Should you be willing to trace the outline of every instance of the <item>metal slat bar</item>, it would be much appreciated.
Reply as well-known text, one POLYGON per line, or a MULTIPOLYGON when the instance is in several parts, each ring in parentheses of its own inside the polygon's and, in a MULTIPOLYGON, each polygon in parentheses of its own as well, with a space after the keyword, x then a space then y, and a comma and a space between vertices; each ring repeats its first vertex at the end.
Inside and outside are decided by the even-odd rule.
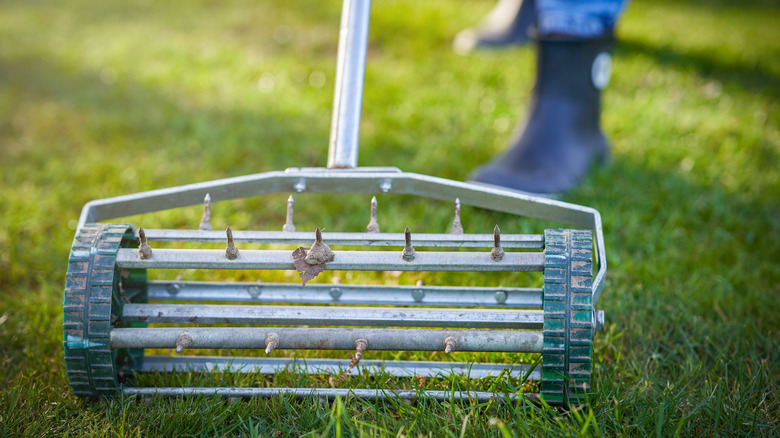
MULTIPOLYGON (((404 247, 404 233, 370 233, 322 232, 323 240, 330 245, 376 246, 397 247, 404 247)), ((414 235, 414 246, 419 247, 450 247, 469 248, 474 247, 491 248, 494 242, 492 234, 464 234, 460 235, 446 234, 431 234, 421 233, 414 235)), ((310 245, 313 240, 313 233, 309 232, 259 231, 232 231, 235 243, 287 244, 296 245, 310 245)), ((146 236, 149 241, 173 241, 225 243, 225 232, 221 230, 209 231, 191 230, 148 229, 144 228, 146 236)), ((501 244, 504 249, 543 249, 543 236, 534 234, 501 234, 501 244)))
MULTIPOLYGON (((312 397, 319 398, 335 399, 337 396, 341 398, 356 397, 370 401, 374 401, 392 399, 415 400, 422 397, 429 397, 444 402, 452 400, 457 401, 475 401, 479 403, 486 403, 493 399, 504 399, 508 396, 509 400, 513 402, 518 400, 519 394, 509 394, 472 391, 427 391, 405 390, 355 389, 327 388, 240 388, 218 387, 207 388, 177 387, 124 387, 123 394, 130 396, 134 395, 145 396, 217 396, 233 398, 271 398, 278 395, 287 396, 292 396, 299 399, 312 397)), ((522 394, 522 396, 534 400, 538 399, 538 394, 522 394)))
POLYGON ((514 310, 495 310, 477 309, 467 310, 447 308, 399 308, 365 307, 245 305, 173 304, 137 304, 129 303, 124 305, 122 317, 123 322, 171 323, 178 324, 242 324, 352 326, 389 327, 472 328, 531 329, 541 329, 543 324, 543 313, 539 310, 518 311, 514 310))
POLYGON ((440 351, 445 349, 445 339, 452 338, 455 342, 454 351, 504 352, 528 352, 537 353, 542 351, 543 337, 541 331, 501 330, 366 329, 332 328, 232 327, 186 328, 177 327, 173 328, 118 328, 110 331, 110 345, 111 349, 126 348, 175 348, 178 337, 188 337, 187 348, 198 349, 266 349, 266 336, 275 335, 278 349, 300 349, 353 350, 357 339, 363 338, 368 343, 368 350, 383 350, 440 351))
POLYGON ((229 357, 209 356, 145 356, 139 372, 232 372, 273 374, 286 370, 310 374, 318 373, 360 375, 365 369, 374 374, 381 372, 398 377, 446 377, 453 374, 467 376, 473 379, 498 376, 504 369, 510 377, 522 378, 527 375, 529 380, 541 380, 541 370, 538 368, 531 370, 532 366, 523 364, 475 363, 459 362, 362 360, 350 370, 349 359, 296 358, 229 357))
MULTIPOLYGON (((336 251, 334 260, 325 265, 327 270, 400 271, 481 271, 500 272, 523 271, 542 271, 544 264, 544 253, 507 252, 501 261, 492 260, 489 252, 478 253, 460 252, 416 252, 414 260, 406 261, 402 258, 401 251, 393 252, 365 251, 336 251)), ((234 260, 227 260, 224 250, 206 250, 154 249, 152 259, 140 259, 135 249, 119 249, 115 263, 121 268, 174 269, 243 269, 266 270, 294 270, 291 251, 240 250, 240 256, 234 260)))
POLYGON ((430 286, 404 286, 325 284, 308 284, 304 287, 299 283, 198 282, 175 282, 153 281, 148 283, 148 300, 209 301, 254 302, 321 303, 395 305, 466 306, 484 306, 526 308, 542 308, 542 292, 540 288, 501 288, 430 286))

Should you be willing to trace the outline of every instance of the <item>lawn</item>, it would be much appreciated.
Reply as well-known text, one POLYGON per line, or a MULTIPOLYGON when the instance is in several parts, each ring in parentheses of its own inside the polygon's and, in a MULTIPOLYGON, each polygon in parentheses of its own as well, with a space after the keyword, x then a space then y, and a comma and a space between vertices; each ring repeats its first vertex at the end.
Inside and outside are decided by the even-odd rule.
MULTIPOLYGON (((234 402, 215 398, 82 400, 71 395, 65 372, 62 343, 62 294, 68 254, 81 207, 89 200, 220 178, 293 167, 322 166, 326 161, 340 6, 339 1, 82 1, 7 0, 0 2, 0 413, 0 436, 262 435, 525 436, 551 435, 662 436, 777 436, 780 423, 780 77, 780 8, 773 1, 632 1, 620 23, 611 84, 604 92, 603 126, 612 143, 612 160, 562 199, 597 208, 603 217, 609 268, 606 288, 597 307, 606 311, 607 331, 597 334, 594 345, 593 392, 586 406, 567 412, 528 402, 457 403, 339 400, 331 403, 283 398, 234 402)), ((462 57, 451 52, 452 36, 490 9, 492 1, 373 1, 361 140, 361 166, 391 166, 459 181, 505 146, 515 123, 524 114, 533 81, 534 53, 529 46, 462 57)), ((367 199, 310 198, 296 200, 298 228, 356 232, 366 225, 367 199)), ((382 230, 447 232, 452 206, 404 197, 386 198, 380 208, 382 230)), ((284 219, 284 196, 217 203, 213 223, 238 229, 281 229, 284 219)), ((454 378, 421 382, 363 376, 335 384, 355 387, 520 389, 522 382, 500 379, 473 382, 454 378)), ((466 232, 489 232, 497 222, 505 232, 540 232, 546 224, 464 207, 463 220, 466 232)), ((141 227, 194 228, 201 214, 195 207, 127 220, 141 227)), ((327 377, 285 373, 270 379, 251 375, 248 384, 330 386, 327 377)), ((361 274, 355 278, 407 285, 421 278, 432 285, 449 278, 361 274)), ((216 385, 239 376, 182 376, 216 385)), ((487 355, 491 361, 529 361, 532 357, 487 355)), ((480 276, 463 276, 463 283, 481 281, 480 276)), ((500 281, 528 281, 521 275, 500 281)))

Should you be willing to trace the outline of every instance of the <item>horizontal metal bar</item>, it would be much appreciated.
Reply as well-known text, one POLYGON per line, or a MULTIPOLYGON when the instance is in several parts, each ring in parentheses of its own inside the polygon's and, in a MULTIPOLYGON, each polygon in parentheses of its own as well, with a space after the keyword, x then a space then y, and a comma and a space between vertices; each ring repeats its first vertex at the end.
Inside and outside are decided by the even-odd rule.
POLYGON ((300 283, 226 282, 179 282, 152 281, 147 284, 149 300, 259 302, 367 304, 386 305, 473 306, 483 306, 525 308, 542 308, 542 292, 540 288, 510 288, 427 286, 394 286, 372 285, 322 284, 310 283, 303 287, 300 283))
MULTIPOLYGON (((474 401, 478 403, 486 403, 494 399, 501 400, 508 396, 510 401, 518 401, 518 394, 511 394, 471 391, 427 391, 405 390, 355 389, 331 388, 266 388, 192 387, 123 387, 123 394, 129 396, 217 396, 233 398, 271 398, 278 395, 287 396, 292 396, 299 399, 308 398, 326 398, 333 401, 337 396, 343 399, 355 397, 371 401, 392 399, 413 400, 424 397, 434 398, 438 401, 446 402, 452 400, 459 402, 468 401, 474 401)), ((538 394, 521 394, 525 397, 534 400, 538 399, 538 394)))
POLYGON ((445 349, 445 339, 451 337, 455 342, 454 351, 527 352, 537 353, 542 351, 543 337, 541 331, 505 330, 466 330, 331 328, 237 327, 175 328, 118 328, 110 331, 110 347, 114 349, 123 348, 176 348, 176 339, 183 335, 189 338, 187 349, 266 349, 266 336, 276 335, 277 349, 353 350, 357 339, 362 338, 367 341, 368 350, 384 350, 439 351, 445 349))
POLYGON ((453 374, 465 376, 474 379, 498 376, 504 369, 508 375, 515 378, 522 378, 526 377, 530 380, 541 380, 540 366, 531 370, 532 365, 518 364, 417 361, 400 361, 362 360, 354 367, 350 369, 350 359, 298 358, 230 357, 212 356, 144 356, 142 367, 136 371, 145 372, 231 372, 273 374, 286 370, 309 374, 316 374, 320 373, 335 374, 359 375, 365 370, 372 374, 383 373, 398 377, 447 377, 453 374))
POLYGON ((505 310, 434 308, 345 307, 341 306, 296 306, 240 305, 178 304, 135 304, 129 303, 124 305, 122 316, 123 322, 173 323, 178 324, 240 324, 345 326, 459 328, 541 329, 543 325, 543 314, 541 310, 505 310))
MULTIPOLYGON (((329 245, 404 247, 404 233, 372 233, 322 232, 323 241, 329 245)), ((474 247, 491 248, 494 243, 494 234, 436 234, 416 233, 414 237, 414 247, 452 247, 467 248, 474 247)), ((313 232, 255 231, 248 231, 232 230, 235 243, 287 244, 308 245, 314 240, 313 232)), ((168 241, 225 243, 225 232, 221 230, 207 231, 197 230, 148 229, 144 228, 148 241, 168 241)), ((542 249, 544 245, 543 240, 543 235, 531 234, 501 234, 501 244, 504 249, 542 249)))
MULTIPOLYGON (((469 252, 429 252, 417 251, 413 260, 407 261, 402 258, 402 252, 356 251, 336 251, 334 260, 325 265, 326 270, 388 271, 484 271, 497 272, 520 271, 542 271, 544 264, 544 254, 527 252, 507 252, 500 261, 493 261, 488 251, 479 253, 469 252)), ((152 259, 140 259, 136 249, 119 249, 116 260, 117 266, 124 268, 191 269, 242 269, 265 270, 293 270, 292 252, 272 250, 244 250, 240 250, 238 258, 234 260, 226 259, 224 250, 168 249, 154 249, 152 259)))

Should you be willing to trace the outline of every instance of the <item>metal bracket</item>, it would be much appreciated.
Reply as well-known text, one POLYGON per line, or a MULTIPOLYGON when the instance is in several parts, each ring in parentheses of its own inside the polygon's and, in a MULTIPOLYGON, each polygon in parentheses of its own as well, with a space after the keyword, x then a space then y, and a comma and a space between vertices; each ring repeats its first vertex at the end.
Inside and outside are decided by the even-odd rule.
POLYGON ((445 201, 459 198, 462 204, 522 216, 551 221, 574 227, 589 229, 593 232, 597 254, 598 268, 593 284, 593 303, 597 301, 603 289, 607 267, 601 219, 599 212, 592 208, 522 193, 504 188, 455 181, 413 173, 402 172, 395 168, 367 168, 345 169, 309 168, 291 168, 284 171, 276 171, 222 179, 91 201, 83 207, 78 225, 79 229, 87 223, 201 204, 206 194, 210 194, 212 202, 278 193, 296 193, 296 184, 305 180, 307 193, 329 193, 378 194, 382 192, 381 182, 390 182, 389 193, 415 195, 445 201))

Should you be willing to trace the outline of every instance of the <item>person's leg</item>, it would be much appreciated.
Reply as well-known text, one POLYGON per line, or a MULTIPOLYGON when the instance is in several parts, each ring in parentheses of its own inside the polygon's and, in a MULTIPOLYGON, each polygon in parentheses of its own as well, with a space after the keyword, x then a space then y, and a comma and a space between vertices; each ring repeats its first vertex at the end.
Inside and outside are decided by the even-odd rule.
POLYGON ((583 2, 571 0, 536 0, 538 13, 535 37, 538 45, 537 78, 526 118, 510 147, 500 156, 477 170, 472 176, 472 180, 539 194, 556 194, 572 188, 582 180, 594 159, 603 162, 608 155, 608 145, 599 123, 601 105, 600 92, 609 80, 610 54, 614 24, 623 4, 619 0, 583 2))
POLYGON ((456 53, 465 54, 476 48, 498 48, 510 45, 522 45, 531 41, 529 30, 534 23, 535 15, 535 0, 499 0, 493 8, 482 20, 477 26, 463 30, 457 34, 453 42, 453 48, 456 53))
POLYGON ((553 36, 564 36, 570 38, 587 39, 596 38, 612 33, 618 18, 627 0, 536 0, 536 33, 541 38, 553 36))

